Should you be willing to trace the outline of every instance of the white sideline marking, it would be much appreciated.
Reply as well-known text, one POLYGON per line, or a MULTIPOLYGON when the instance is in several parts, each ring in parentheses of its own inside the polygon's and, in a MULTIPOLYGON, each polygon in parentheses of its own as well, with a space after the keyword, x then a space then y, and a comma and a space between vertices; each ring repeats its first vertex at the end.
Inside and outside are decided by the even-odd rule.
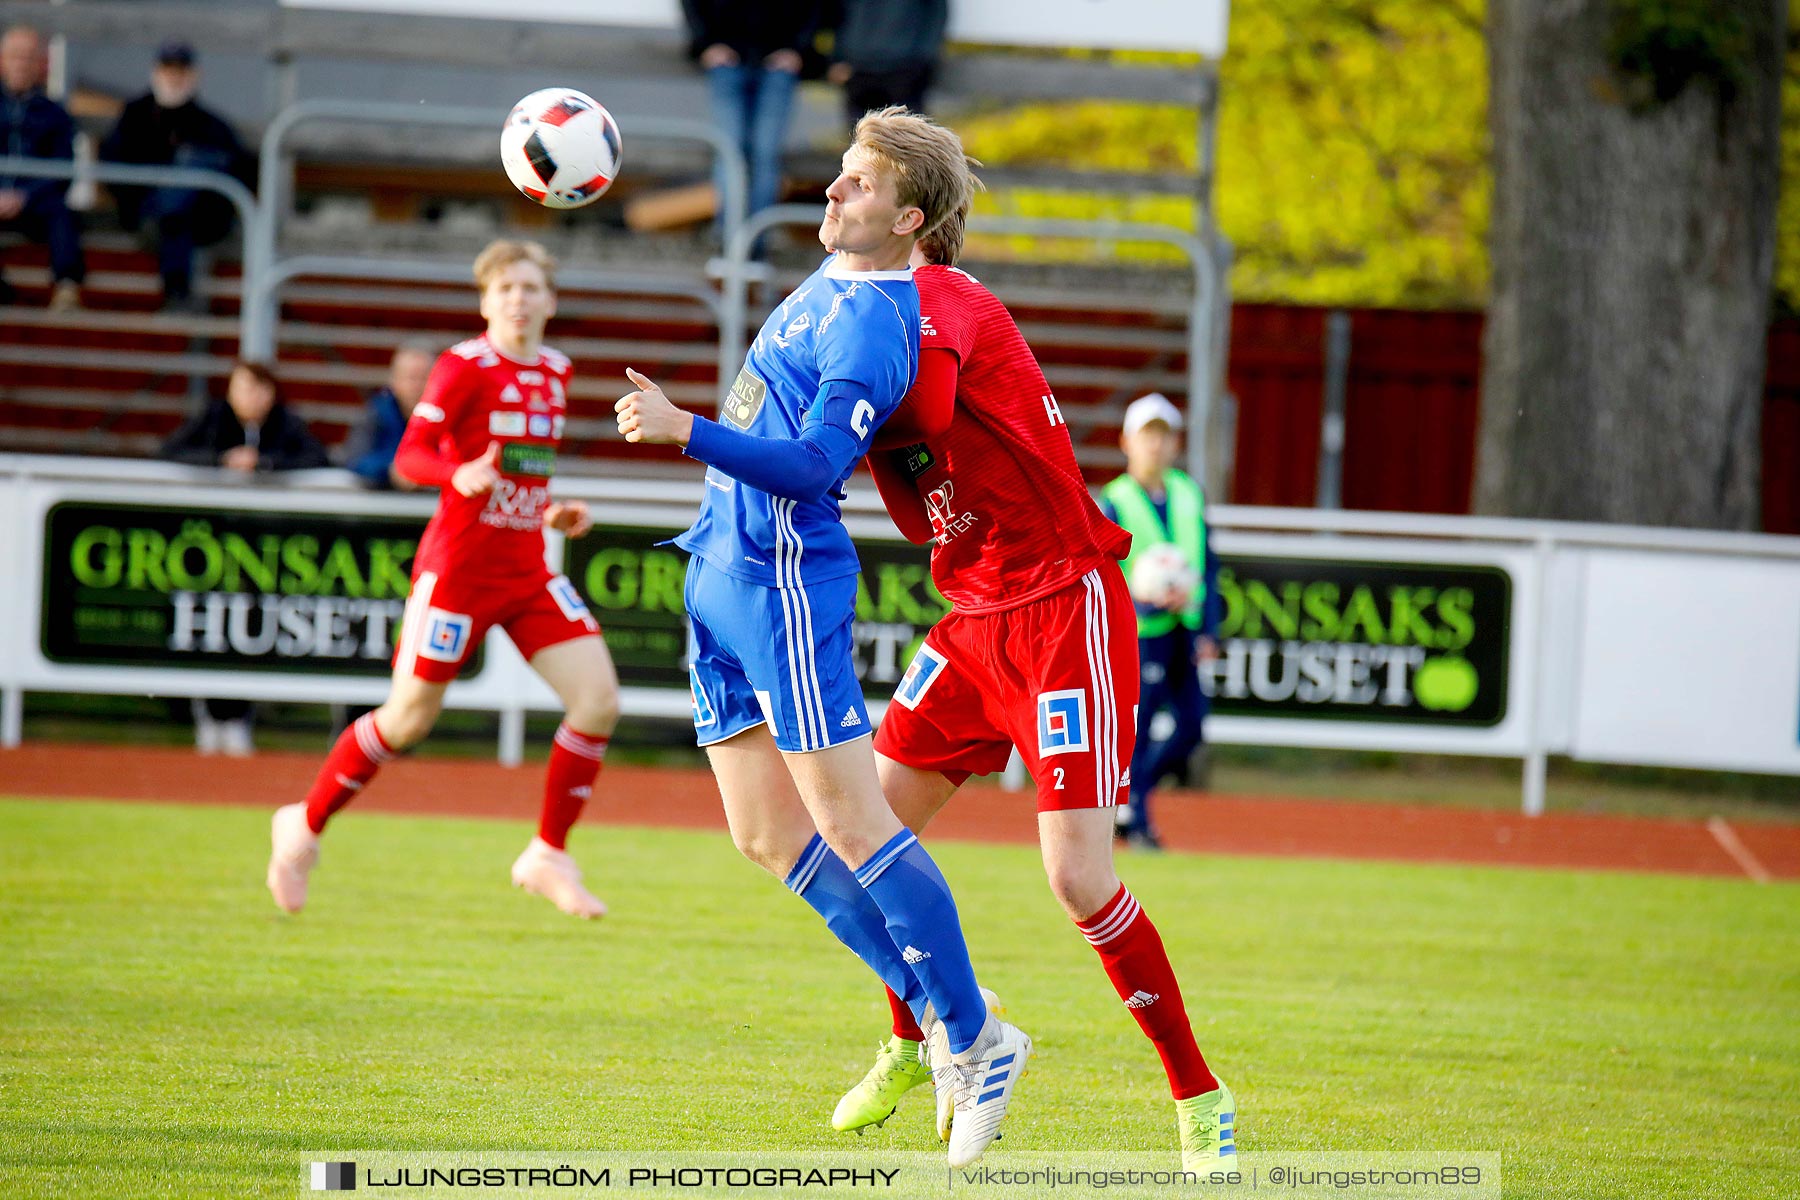
POLYGON ((1706 828, 1723 850, 1733 859, 1749 878, 1760 884, 1771 883, 1771 875, 1750 850, 1743 844, 1734 831, 1723 819, 1715 816, 1707 821, 1706 828))

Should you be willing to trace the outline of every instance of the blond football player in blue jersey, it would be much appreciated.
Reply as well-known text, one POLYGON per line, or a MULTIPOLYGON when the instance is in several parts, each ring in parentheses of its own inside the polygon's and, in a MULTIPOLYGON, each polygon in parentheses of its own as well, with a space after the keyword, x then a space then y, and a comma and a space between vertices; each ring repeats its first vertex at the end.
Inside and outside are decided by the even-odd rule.
POLYGON ((647 377, 630 372, 637 389, 616 404, 620 431, 632 442, 674 443, 708 467, 701 514, 676 542, 691 553, 685 596, 693 628, 691 676, 697 733, 715 771, 736 845, 817 909, 833 932, 917 1011, 926 1030, 940 1109, 948 1109, 950 1164, 972 1163, 993 1140, 1030 1051, 1030 1038, 993 1014, 977 985, 953 898, 936 864, 882 797, 870 738, 872 728, 851 662, 851 629, 859 565, 839 510, 845 481, 915 380, 919 355, 919 309, 909 261, 914 243, 965 204, 975 185, 957 135, 901 108, 865 115, 831 187, 819 238, 832 254, 765 322, 714 422, 676 409, 647 377))

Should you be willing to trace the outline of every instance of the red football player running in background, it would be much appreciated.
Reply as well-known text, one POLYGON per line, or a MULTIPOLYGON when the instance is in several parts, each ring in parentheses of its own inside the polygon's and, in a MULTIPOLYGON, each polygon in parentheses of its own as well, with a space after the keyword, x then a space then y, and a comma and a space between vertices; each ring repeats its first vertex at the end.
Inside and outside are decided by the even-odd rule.
MULTIPOLYGON (((1037 786, 1041 851, 1052 892, 1099 957, 1116 991, 1162 1059, 1176 1105, 1184 1168, 1203 1171, 1235 1163, 1235 1100, 1210 1070, 1197 1045, 1176 978, 1157 929, 1113 869, 1114 811, 1127 792, 1136 725, 1138 670, 1135 609, 1118 563, 1129 551, 1130 535, 1105 518, 1087 491, 1060 408, 1010 313, 982 284, 954 266, 962 248, 965 210, 918 243, 912 264, 925 322, 918 379, 907 400, 879 435, 869 462, 886 505, 900 530, 916 543, 932 542, 932 577, 953 608, 925 637, 877 731, 875 746, 883 792, 902 822, 918 833, 971 775, 1001 771, 1016 746, 1037 786)), ((863 1082, 843 1097, 832 1121, 841 1130, 885 1121, 902 1094, 926 1078, 916 1061, 920 1031, 906 1005, 890 991, 894 1035, 863 1082)))
POLYGON ((548 488, 565 423, 571 368, 567 357, 541 343, 546 323, 556 310, 554 261, 535 243, 500 240, 489 245, 473 264, 486 334, 455 346, 438 359, 397 451, 394 470, 411 481, 440 489, 439 504, 419 544, 388 699, 343 731, 304 800, 275 812, 267 883, 279 907, 297 913, 306 900, 309 873, 317 863, 319 836, 331 816, 353 799, 384 764, 425 738, 441 711, 445 691, 491 626, 500 625, 532 667, 562 698, 567 715, 554 736, 538 833, 512 866, 513 883, 551 899, 563 911, 589 919, 605 915, 605 906, 583 886, 581 873, 566 850, 566 837, 591 791, 619 715, 618 679, 597 623, 570 581, 546 566, 544 528, 580 538, 593 526, 584 501, 551 501, 548 488))

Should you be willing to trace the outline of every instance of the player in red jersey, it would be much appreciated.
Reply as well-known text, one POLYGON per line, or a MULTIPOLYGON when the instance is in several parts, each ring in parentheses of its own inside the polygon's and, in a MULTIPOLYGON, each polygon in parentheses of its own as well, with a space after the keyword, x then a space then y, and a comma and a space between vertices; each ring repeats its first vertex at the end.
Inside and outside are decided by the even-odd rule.
POLYGON ((473 265, 487 331, 439 356, 395 457, 395 470, 412 481, 441 489, 438 506, 419 544, 387 701, 346 728, 328 755, 305 801, 276 810, 267 883, 279 907, 292 913, 302 908, 325 822, 354 797, 384 764, 426 737, 440 713, 445 690, 489 629, 497 624, 565 703, 566 716, 553 739, 538 832, 511 868, 514 884, 550 898, 563 911, 589 919, 604 915, 606 907, 583 886, 580 872, 566 850, 566 836, 593 787, 618 716, 618 679, 599 628, 572 583, 546 566, 544 528, 580 538, 593 524, 584 501, 552 501, 548 488, 566 417, 571 363, 565 356, 541 343, 545 324, 555 311, 554 262, 540 245, 502 240, 488 245, 473 265))
MULTIPOLYGON (((1157 930, 1113 870, 1113 810, 1126 794, 1135 735, 1138 676, 1135 609, 1117 562, 1129 551, 1130 536, 1103 516, 1086 489, 1062 413, 1008 310, 980 282, 956 268, 964 226, 960 216, 920 243, 913 260, 925 325, 918 382, 868 460, 889 511, 910 541, 932 543, 932 578, 954 607, 924 638, 877 731, 876 747, 883 792, 905 825, 919 832, 970 776, 1002 770, 1016 746, 1037 785, 1041 850, 1052 892, 1099 956, 1117 992, 1162 1059, 1176 1104, 1185 1167, 1208 1170, 1235 1162, 1235 1102, 1198 1050, 1175 976, 1157 930)), ((920 1032, 909 1009, 890 990, 895 1032, 865 1080, 842 1099, 833 1124, 844 1130, 885 1120, 901 1094, 924 1078, 914 1066, 920 1032)))

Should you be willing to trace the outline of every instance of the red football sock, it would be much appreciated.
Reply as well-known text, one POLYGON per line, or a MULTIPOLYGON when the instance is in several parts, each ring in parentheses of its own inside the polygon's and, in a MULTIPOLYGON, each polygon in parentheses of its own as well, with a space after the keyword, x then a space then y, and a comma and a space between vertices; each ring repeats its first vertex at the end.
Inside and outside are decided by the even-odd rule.
POLYGON ((321 833, 330 817, 347 804, 377 772, 380 766, 397 757, 381 737, 371 712, 351 723, 340 735, 321 768, 306 798, 308 824, 315 834, 321 833))
POLYGON ((923 1042, 924 1035, 908 1005, 889 987, 886 992, 892 1015, 892 1032, 897 1037, 916 1042, 923 1042))
POLYGON ((1076 925, 1096 950, 1113 985, 1162 1059, 1175 1100, 1204 1094, 1219 1086, 1197 1047, 1178 984, 1158 932, 1124 884, 1099 911, 1076 925))
POLYGON ((585 734, 575 730, 565 721, 556 731, 547 767, 545 797, 541 812, 538 836, 556 850, 565 849, 567 835, 590 795, 609 743, 609 737, 585 734))

